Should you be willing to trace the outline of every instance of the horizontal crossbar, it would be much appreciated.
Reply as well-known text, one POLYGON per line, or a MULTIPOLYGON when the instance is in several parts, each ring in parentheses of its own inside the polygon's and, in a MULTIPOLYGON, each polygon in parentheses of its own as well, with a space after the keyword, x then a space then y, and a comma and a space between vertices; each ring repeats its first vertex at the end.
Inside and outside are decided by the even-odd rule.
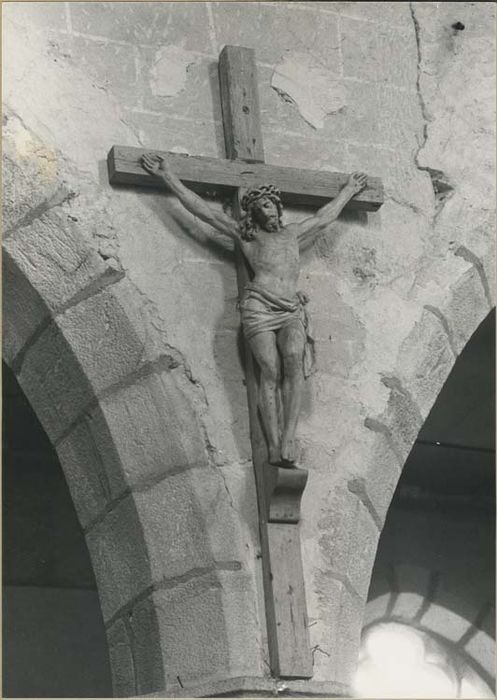
MULTIPOLYGON (((252 163, 187 155, 160 151, 152 151, 158 155, 165 157, 180 180, 187 186, 197 193, 213 197, 221 197, 232 196, 236 189, 249 187, 255 184, 272 183, 281 191, 283 203, 289 205, 318 208, 335 198, 348 179, 348 174, 277 166, 261 163, 252 163)), ((157 187, 163 186, 159 180, 145 171, 140 164, 140 159, 147 151, 141 148, 117 146, 113 146, 108 155, 109 180, 111 184, 157 187)), ((353 198, 346 208, 367 211, 375 211, 382 205, 384 198, 381 180, 375 177, 368 177, 367 188, 353 198)))

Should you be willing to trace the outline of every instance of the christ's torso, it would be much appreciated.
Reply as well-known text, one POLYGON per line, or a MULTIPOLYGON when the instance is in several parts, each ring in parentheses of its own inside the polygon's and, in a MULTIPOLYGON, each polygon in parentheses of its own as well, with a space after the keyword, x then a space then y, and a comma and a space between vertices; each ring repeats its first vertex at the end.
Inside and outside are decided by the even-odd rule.
POLYGON ((262 230, 257 230, 255 240, 242 243, 243 251, 254 273, 253 282, 276 295, 291 298, 295 297, 296 293, 299 274, 299 249, 297 237, 292 229, 283 227, 276 231, 269 232, 262 230))

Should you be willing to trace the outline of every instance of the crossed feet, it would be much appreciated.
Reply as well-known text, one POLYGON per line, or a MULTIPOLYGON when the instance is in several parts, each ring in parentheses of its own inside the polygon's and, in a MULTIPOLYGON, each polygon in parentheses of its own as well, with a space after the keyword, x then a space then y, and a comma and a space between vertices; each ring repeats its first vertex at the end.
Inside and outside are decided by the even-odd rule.
POLYGON ((297 469, 296 460, 295 440, 283 440, 281 446, 277 445, 269 445, 268 450, 269 455, 268 460, 271 465, 289 469, 297 469))

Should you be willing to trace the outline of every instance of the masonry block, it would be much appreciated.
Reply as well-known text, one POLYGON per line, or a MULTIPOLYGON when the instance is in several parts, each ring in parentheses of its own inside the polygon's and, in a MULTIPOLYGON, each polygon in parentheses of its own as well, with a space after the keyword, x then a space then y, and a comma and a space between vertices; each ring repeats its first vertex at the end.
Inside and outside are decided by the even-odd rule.
POLYGON ((105 290, 98 294, 82 301, 59 316, 57 323, 67 342, 74 351, 85 375, 97 393, 114 384, 125 380, 128 376, 141 370, 146 362, 145 349, 130 322, 126 313, 112 292, 105 290))
POLYGON ((403 343, 399 358, 399 374, 403 377, 409 377, 409 389, 414 397, 423 415, 427 415, 438 395, 439 389, 445 382, 453 366, 454 360, 454 342, 451 328, 444 329, 443 322, 447 322, 441 311, 436 309, 429 310, 425 308, 420 320, 413 329, 408 339, 403 343))
POLYGON ((482 284, 482 275, 474 265, 467 270, 453 286, 450 302, 442 309, 454 333, 454 344, 458 352, 460 352, 479 324, 490 311, 490 300, 486 297, 484 282, 482 284), (475 315, 475 309, 479 309, 479 317, 475 315))
POLYGON ((381 433, 375 433, 364 426, 364 431, 369 431, 363 436, 361 441, 350 441, 342 448, 334 461, 334 469, 343 474, 347 474, 349 487, 364 499, 370 502, 370 506, 378 517, 380 523, 383 524, 401 472, 401 464, 396 443, 381 433))
MULTIPOLYGON (((267 138, 270 145, 272 133, 280 133, 284 138, 290 131, 302 137, 308 137, 313 135, 314 131, 313 127, 302 118, 297 107, 291 99, 287 100, 278 94, 271 86, 271 80, 274 68, 265 66, 258 66, 259 97, 261 116, 261 122, 264 144, 267 138)), ((267 162, 271 162, 268 150, 267 162)), ((300 157, 306 157, 304 152, 300 157)))
POLYGON ((400 26, 392 26, 388 24, 369 25, 358 19, 342 17, 341 24, 344 76, 368 81, 391 84, 401 86, 415 84, 416 80, 417 53, 414 29, 411 23, 400 26))
POLYGON ((155 49, 144 47, 139 49, 138 68, 140 78, 138 93, 146 110, 164 112, 171 116, 199 122, 206 118, 210 121, 221 121, 221 112, 219 90, 216 64, 193 53, 181 53, 174 63, 155 49))
POLYGON ((48 211, 40 219, 36 219, 28 226, 18 229, 3 245, 6 252, 25 277, 39 294, 51 312, 55 313, 70 301, 75 300, 121 278, 124 273, 110 263, 103 260, 84 238, 68 214, 48 211))
MULTIPOLYGON (((134 53, 129 47, 113 43, 107 43, 105 39, 95 40, 79 36, 73 36, 69 50, 70 57, 89 77, 93 79, 98 87, 114 97, 122 104, 130 107, 136 105, 137 95, 137 83, 135 67, 134 53)), ((97 12, 102 12, 103 7, 99 6, 97 12)), ((118 7, 113 12, 119 12, 118 7)), ((69 7, 69 12, 73 9, 69 7)))
MULTIPOLYGON (((344 80, 343 84, 345 89, 346 103, 344 108, 329 118, 329 130, 340 143, 347 141, 367 144, 369 149, 374 144, 389 144, 388 137, 380 132, 380 118, 382 107, 379 96, 379 86, 374 82, 360 82, 344 80)), ((377 175, 371 171, 370 175, 377 175)))
POLYGON ((210 42, 207 28, 207 15, 205 6, 201 4, 191 6, 180 3, 163 4, 158 6, 146 4, 145 5, 125 4, 115 6, 108 4, 102 4, 95 10, 81 3, 70 6, 72 26, 75 31, 88 35, 97 35, 116 41, 153 45, 174 43, 179 36, 185 35, 185 47, 190 50, 210 52, 210 42))
POLYGON ((166 477, 170 474, 195 466, 207 466, 207 453, 201 433, 201 427, 190 403, 181 390, 175 378, 174 372, 166 370, 161 374, 153 374, 119 390, 100 401, 99 413, 91 423, 91 431, 99 441, 103 461, 107 462, 105 440, 100 441, 105 425, 110 432, 120 461, 124 479, 131 486, 145 486, 166 477), (189 426, 189 430, 185 434, 185 426, 189 426))
POLYGON ((146 648, 151 618, 150 609, 154 608, 164 653, 165 683, 169 692, 194 685, 198 680, 226 676, 260 675, 261 671, 259 630, 257 617, 253 616, 253 593, 251 581, 242 572, 213 572, 198 577, 173 588, 165 588, 154 591, 150 597, 135 607, 131 621, 140 660, 146 658, 140 647, 146 648))
POLYGON ((344 72, 344 76, 360 79, 365 81, 378 82, 381 78, 381 72, 382 60, 377 35, 375 28, 367 27, 361 20, 342 17, 341 22, 342 48, 344 72))
POLYGON ((3 203, 2 216, 4 241, 12 232, 13 227, 31 212, 56 197, 61 185, 58 175, 60 165, 58 156, 53 149, 45 145, 41 139, 25 126, 24 122, 5 104, 3 115, 2 163, 3 203))
POLYGON ((3 285, 2 303, 3 317, 3 331, 2 336, 3 356, 9 366, 42 323, 47 322, 49 317, 49 311, 46 306, 29 281, 16 265, 8 251, 4 250, 2 255, 3 269, 2 275, 3 285))
MULTIPOLYGON (((311 134, 307 134, 307 138, 303 137, 301 142, 302 150, 296 151, 284 131, 268 131, 264 136, 264 144, 267 163, 284 167, 309 168, 319 170, 344 172, 347 168, 347 157, 345 145, 341 142, 331 137, 324 140, 320 138, 311 138, 311 134)), ((296 109, 287 105, 286 110, 296 109)), ((285 217, 291 216, 289 211, 285 217)), ((333 130, 335 125, 334 121, 333 130)))
MULTIPOLYGON (((399 90, 397 86, 386 84, 376 85, 379 104, 378 121, 378 143, 393 148, 411 142, 414 147, 417 143, 416 138, 422 138, 423 126, 423 117, 419 102, 419 98, 414 89, 399 90)), ((410 159, 413 169, 415 164, 411 158, 411 154, 402 152, 401 158, 410 159)), ((396 171, 395 164, 390 160, 390 169, 396 171)), ((406 183, 402 182, 402 189, 406 183)))
POLYGON ((112 679, 113 692, 115 697, 129 697, 137 693, 132 643, 128 634, 125 623, 121 620, 118 620, 107 629, 107 637, 112 679))
POLYGON ((18 376, 19 381, 51 441, 55 443, 94 399, 94 392, 88 380, 83 373, 75 355, 55 323, 51 323, 36 340, 27 353, 18 376))
POLYGON ((284 52, 289 50, 305 52, 312 48, 314 55, 331 71, 338 75, 340 67, 336 18, 330 14, 322 14, 297 8, 289 12, 284 4, 274 3, 266 6, 258 4, 243 6, 233 2, 218 2, 213 4, 214 25, 217 35, 224 44, 238 45, 257 47, 257 61, 274 64, 281 58, 284 52))
POLYGON ((149 114, 139 109, 126 110, 126 120, 133 128, 139 136, 141 142, 146 149, 168 151, 193 155, 218 158, 225 157, 222 124, 213 120, 213 115, 206 112, 202 118, 188 121, 170 115, 168 111, 149 114))
MULTIPOLYGON (((67 435, 58 444, 57 448, 67 461, 63 466, 70 475, 86 473, 86 478, 99 485, 108 502, 119 498, 132 483, 129 478, 118 447, 121 442, 121 434, 113 432, 103 413, 101 400, 99 406, 85 413, 67 435)), ((101 513, 92 510, 92 520, 101 513)))
POLYGON ((142 695, 163 690, 165 686, 165 666, 161 643, 158 616, 158 608, 153 605, 152 593, 150 596, 139 600, 135 606, 126 613, 117 622, 124 622, 131 640, 136 688, 135 693, 142 695))
POLYGON ((104 622, 108 622, 122 607, 130 602, 152 583, 152 578, 146 543, 139 515, 132 497, 127 496, 100 522, 94 525, 86 535, 86 541, 90 554, 97 583, 104 622))
POLYGON ((214 562, 226 562, 229 567, 240 568, 246 556, 244 544, 240 537, 240 529, 234 509, 221 474, 216 468, 203 467, 168 477, 150 489, 133 493, 136 507, 141 521, 154 581, 187 575, 192 570, 213 566, 214 562))
POLYGON ((356 669, 364 607, 364 602, 351 593, 342 582, 333 578, 331 572, 322 570, 316 573, 310 595, 308 594, 309 616, 315 623, 310 627, 311 647, 314 651, 314 669, 313 680, 318 681, 332 677, 336 682, 350 685, 356 669))
POLYGON ((417 78, 417 47, 415 31, 412 21, 408 21, 394 27, 386 23, 378 25, 377 32, 377 40, 381 59, 379 80, 382 82, 400 87, 415 86, 417 78))
MULTIPOLYGON (((384 23, 392 25, 403 25, 411 21, 408 4, 407 2, 393 3, 386 4, 383 2, 368 2, 366 6, 363 2, 350 2, 336 1, 330 6, 330 2, 322 3, 316 3, 327 7, 338 13, 342 16, 347 16, 371 22, 380 23, 384 23)), ((315 4, 310 1, 309 4, 315 4)))
POLYGON ((104 470, 98 450, 86 425, 83 423, 76 426, 67 437, 58 444, 57 451, 82 528, 86 528, 92 521, 103 513, 110 498, 110 492, 107 475, 104 470))
POLYGON ((235 517, 221 475, 207 467, 167 477, 147 490, 135 491, 115 504, 113 509, 87 533, 87 541, 98 580, 104 618, 108 620, 123 606, 128 604, 148 586, 162 581, 174 583, 175 579, 192 576, 192 572, 211 569, 217 564, 236 570, 243 565, 239 562, 247 556, 239 535, 235 517))
POLYGON ((27 2, 20 4, 10 5, 3 10, 5 16, 8 20, 18 24, 27 24, 32 25, 40 31, 53 30, 66 30, 66 23, 65 8, 63 4, 59 4, 51 3, 41 6, 36 2, 27 2))
POLYGON ((371 568, 374 562, 379 534, 378 526, 362 502, 355 494, 344 491, 338 486, 331 497, 329 508, 321 511, 321 516, 318 522, 319 540, 319 549, 327 569, 347 579, 358 596, 364 600, 367 596, 371 568))

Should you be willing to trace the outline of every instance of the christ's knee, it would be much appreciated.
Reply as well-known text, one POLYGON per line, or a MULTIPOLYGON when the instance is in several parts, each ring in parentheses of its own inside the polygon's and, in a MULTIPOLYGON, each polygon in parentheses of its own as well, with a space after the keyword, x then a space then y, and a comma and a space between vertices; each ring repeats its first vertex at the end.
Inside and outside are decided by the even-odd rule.
POLYGON ((276 387, 278 381, 279 375, 279 370, 278 366, 276 362, 265 362, 260 364, 261 378, 265 383, 271 387, 276 387))
POLYGON ((286 348, 283 354, 284 367, 286 375, 296 376, 303 371, 303 348, 300 342, 293 342, 286 348))

